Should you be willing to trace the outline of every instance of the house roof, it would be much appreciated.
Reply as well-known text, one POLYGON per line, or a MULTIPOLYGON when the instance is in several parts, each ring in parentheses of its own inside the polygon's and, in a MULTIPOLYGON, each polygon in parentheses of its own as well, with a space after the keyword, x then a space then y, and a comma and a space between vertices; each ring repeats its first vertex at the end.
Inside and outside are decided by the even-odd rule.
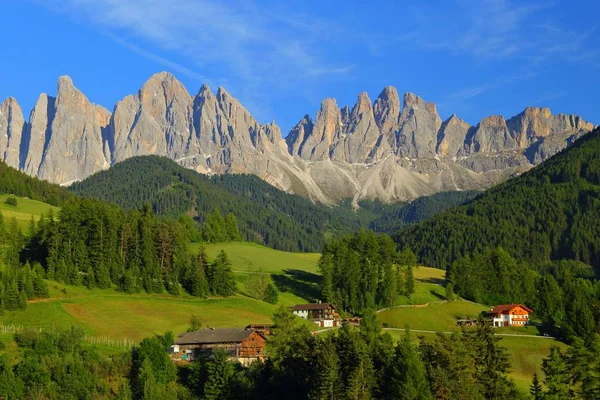
POLYGON ((501 305, 498 305, 492 308, 489 312, 491 314, 498 314, 507 313, 511 311, 516 307, 520 307, 529 312, 532 312, 533 310, 521 304, 505 304, 501 305))
POLYGON ((240 343, 255 332, 253 329, 235 328, 222 328, 218 329, 206 328, 197 331, 179 334, 174 343, 178 345, 193 344, 205 344, 228 343, 240 343))
POLYGON ((298 304, 292 307, 293 312, 294 311, 313 310, 324 310, 330 308, 330 307, 334 309, 335 307, 330 303, 312 303, 310 304, 298 304))

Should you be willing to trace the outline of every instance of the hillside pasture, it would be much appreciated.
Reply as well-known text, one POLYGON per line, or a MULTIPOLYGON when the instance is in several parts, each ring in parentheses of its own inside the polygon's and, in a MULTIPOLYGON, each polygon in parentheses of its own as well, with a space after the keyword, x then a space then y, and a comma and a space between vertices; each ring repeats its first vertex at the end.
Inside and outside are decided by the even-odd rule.
POLYGON ((15 197, 11 195, 3 194, 0 197, 0 211, 2 214, 6 224, 10 219, 15 218, 18 225, 22 228, 27 227, 33 215, 34 220, 39 220, 40 216, 46 214, 51 210, 52 210, 56 216, 61 209, 39 201, 38 201, 23 197, 17 197, 17 206, 6 204, 6 199, 10 197, 15 197))

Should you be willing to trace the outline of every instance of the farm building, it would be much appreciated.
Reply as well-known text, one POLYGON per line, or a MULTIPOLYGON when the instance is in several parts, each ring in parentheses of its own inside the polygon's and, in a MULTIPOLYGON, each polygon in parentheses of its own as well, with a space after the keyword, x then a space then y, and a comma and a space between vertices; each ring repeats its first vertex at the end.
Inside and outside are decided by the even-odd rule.
POLYGON ((341 321, 339 315, 335 310, 334 304, 326 303, 313 303, 311 304, 299 304, 292 307, 291 308, 292 313, 302 318, 313 322, 321 327, 336 327, 340 325, 341 321))
POLYGON ((513 326, 525 326, 529 321, 529 315, 533 311, 522 304, 505 304, 493 307, 487 314, 489 320, 494 327, 513 326))
POLYGON ((264 359, 264 349, 266 342, 265 336, 261 333, 253 329, 235 328, 223 328, 219 329, 211 328, 206 328, 193 332, 183 333, 179 335, 170 349, 171 357, 178 360, 192 361, 204 357, 211 357, 214 349, 222 349, 227 352, 231 360, 239 362, 245 366, 256 360, 260 360, 264 359))

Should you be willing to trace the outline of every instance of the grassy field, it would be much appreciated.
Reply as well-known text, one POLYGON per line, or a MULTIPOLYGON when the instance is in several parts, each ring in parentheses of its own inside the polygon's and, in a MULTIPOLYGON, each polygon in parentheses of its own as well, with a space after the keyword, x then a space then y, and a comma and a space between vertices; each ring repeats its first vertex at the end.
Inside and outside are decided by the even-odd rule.
POLYGON ((479 313, 489 308, 482 305, 465 301, 456 301, 437 304, 432 304, 426 307, 414 307, 396 308, 384 311, 378 314, 380 321, 390 327, 401 328, 407 326, 411 329, 420 330, 445 331, 460 331, 460 327, 456 324, 457 317, 465 317, 476 318, 479 313))
MULTIPOLYGON (((244 283, 248 275, 246 266, 250 263, 268 273, 280 292, 278 305, 273 305, 242 295, 226 298, 197 299, 184 293, 177 297, 168 295, 124 294, 111 289, 99 289, 89 290, 85 287, 64 285, 54 282, 48 282, 51 297, 48 301, 30 302, 25 311, 7 312, 0 319, 0 323, 10 326, 40 328, 50 330, 75 326, 82 328, 87 335, 136 341, 153 334, 159 334, 169 330, 178 333, 186 330, 192 314, 198 316, 204 325, 215 327, 239 327, 254 323, 269 323, 273 313, 279 305, 289 306, 308 302, 318 295, 316 268, 318 254, 287 253, 248 243, 227 243, 207 246, 208 258, 214 258, 223 248, 231 259, 239 291, 244 293, 244 283)), ((317 329, 317 325, 309 324, 311 328, 317 329)))
POLYGON ((424 304, 441 300, 445 300, 445 290, 443 286, 445 279, 445 271, 433 268, 420 266, 413 269, 413 273, 415 278, 415 292, 411 295, 410 299, 405 296, 401 296, 399 299, 398 304, 405 305, 411 305, 424 304))
POLYGON ((220 251, 224 250, 230 258, 235 272, 242 273, 247 272, 249 264, 264 271, 262 272, 279 274, 287 270, 292 270, 296 269, 311 273, 317 273, 317 265, 320 255, 317 253, 294 253, 275 250, 253 243, 234 242, 230 243, 210 244, 205 246, 209 258, 216 258, 220 251))
POLYGON ((31 218, 33 216, 35 220, 38 220, 42 214, 47 214, 51 208, 56 215, 60 209, 58 208, 42 202, 21 197, 17 197, 17 201, 18 205, 16 207, 6 204, 5 202, 8 197, 15 197, 8 195, 0 195, 0 210, 6 222, 12 218, 15 218, 20 227, 24 228, 28 225, 31 218))

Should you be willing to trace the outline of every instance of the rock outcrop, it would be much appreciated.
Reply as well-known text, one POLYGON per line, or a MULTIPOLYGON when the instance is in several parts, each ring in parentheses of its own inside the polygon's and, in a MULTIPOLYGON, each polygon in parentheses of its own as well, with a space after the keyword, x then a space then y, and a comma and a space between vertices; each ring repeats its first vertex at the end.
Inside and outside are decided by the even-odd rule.
POLYGON ((10 166, 18 169, 20 165, 20 147, 25 123, 22 110, 16 99, 9 97, 0 104, 0 158, 10 166))
POLYGON ((355 106, 340 108, 334 98, 323 100, 314 120, 306 114, 284 139, 276 123, 260 124, 241 103, 221 87, 214 94, 206 84, 193 96, 172 74, 161 72, 151 77, 136 94, 127 96, 116 104, 112 113, 90 102, 68 77, 59 78, 57 97, 41 94, 26 123, 16 99, 8 98, 0 106, 0 159, 34 176, 61 184, 69 184, 133 156, 154 154, 168 157, 201 173, 253 173, 280 189, 306 196, 316 201, 333 204, 344 198, 360 199, 377 198, 387 202, 410 199, 447 190, 483 189, 522 172, 553 155, 594 128, 592 124, 572 115, 552 115, 548 108, 528 108, 518 115, 507 120, 501 116, 490 116, 473 127, 454 115, 442 122, 435 105, 411 93, 404 94, 402 104, 396 87, 385 87, 373 104, 366 92, 360 93, 355 106))

